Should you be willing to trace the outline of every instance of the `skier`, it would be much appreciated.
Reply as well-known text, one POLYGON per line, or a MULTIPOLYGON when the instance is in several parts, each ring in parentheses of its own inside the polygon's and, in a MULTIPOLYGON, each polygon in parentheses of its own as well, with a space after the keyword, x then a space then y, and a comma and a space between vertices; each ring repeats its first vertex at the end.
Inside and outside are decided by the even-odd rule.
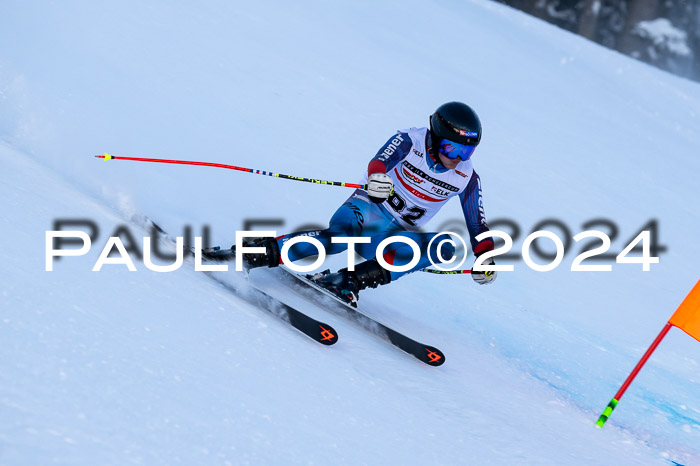
MULTIPOLYGON (((331 242, 332 237, 370 237, 371 243, 356 245, 356 252, 367 260, 356 265, 354 272, 342 269, 335 273, 328 271, 314 275, 312 279, 347 303, 356 306, 360 290, 390 283, 404 275, 431 266, 429 256, 447 261, 453 257, 455 250, 451 244, 442 242, 437 233, 424 233, 416 231, 434 216, 449 198, 459 196, 473 251, 476 257, 495 248, 491 237, 477 242, 475 237, 488 230, 484 215, 480 179, 472 166, 471 157, 482 136, 481 123, 475 111, 464 103, 450 102, 439 107, 430 117, 430 128, 413 128, 398 131, 378 152, 369 163, 363 182, 367 187, 366 191, 358 189, 335 211, 326 230, 297 232, 274 238, 263 238, 246 245, 265 247, 266 253, 244 253, 243 260, 246 269, 268 266, 275 267, 280 264, 280 251, 286 240, 301 235, 312 236, 323 244, 328 254, 337 254, 347 249, 346 244, 331 242), (375 258, 376 246, 388 236, 404 236, 413 240, 419 245, 421 256, 416 266, 405 272, 395 272, 384 269, 375 258), (432 244, 428 252, 428 244, 435 238, 432 244)), ((386 248, 383 257, 387 263, 398 266, 408 264, 413 257, 413 250, 407 243, 393 242, 386 248)), ((288 250, 291 261, 318 254, 315 246, 308 243, 297 243, 288 250)), ((478 284, 489 284, 495 280, 496 272, 474 272, 470 274, 478 284)), ((236 252, 232 249, 207 253, 211 259, 230 260, 236 252)), ((483 265, 494 265, 493 259, 487 259, 483 265)))

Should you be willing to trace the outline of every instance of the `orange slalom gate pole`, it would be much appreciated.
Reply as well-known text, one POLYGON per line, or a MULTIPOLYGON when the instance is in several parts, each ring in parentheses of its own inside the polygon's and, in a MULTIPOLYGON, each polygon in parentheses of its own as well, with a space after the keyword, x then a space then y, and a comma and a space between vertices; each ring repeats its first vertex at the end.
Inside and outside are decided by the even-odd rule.
POLYGON ((649 358, 672 327, 671 323, 667 323, 647 350, 608 405, 595 424, 598 428, 602 428, 626 391, 649 358))
POLYGON ((700 342, 700 281, 698 281, 676 310, 664 327, 625 381, 620 389, 608 405, 596 423, 597 428, 602 428, 605 423, 618 403, 620 399, 651 355, 669 331, 672 326, 679 328, 700 342))

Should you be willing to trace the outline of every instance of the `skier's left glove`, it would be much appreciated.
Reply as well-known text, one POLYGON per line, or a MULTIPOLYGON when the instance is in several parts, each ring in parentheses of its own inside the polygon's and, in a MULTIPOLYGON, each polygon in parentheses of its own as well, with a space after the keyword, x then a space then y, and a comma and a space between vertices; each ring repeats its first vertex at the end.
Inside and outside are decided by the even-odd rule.
POLYGON ((372 173, 368 178, 367 192, 371 201, 375 203, 382 203, 390 196, 393 190, 393 181, 390 176, 384 173, 376 172, 378 173, 372 173))
MULTIPOLYGON (((480 285, 489 284, 496 280, 497 275, 497 271, 488 271, 484 272, 476 271, 472 271, 471 275, 474 281, 480 285)), ((474 252, 477 259, 483 254, 494 249, 494 244, 492 238, 487 238, 478 243, 474 248, 474 252)), ((495 265, 493 258, 489 258, 483 261, 483 266, 487 266, 495 265)))
MULTIPOLYGON (((492 283, 496 279, 497 275, 497 271, 488 271, 484 272, 476 271, 472 271, 471 274, 472 277, 475 282, 481 285, 488 284, 492 283)), ((493 258, 489 258, 483 261, 483 265, 487 267, 495 264, 493 258)))

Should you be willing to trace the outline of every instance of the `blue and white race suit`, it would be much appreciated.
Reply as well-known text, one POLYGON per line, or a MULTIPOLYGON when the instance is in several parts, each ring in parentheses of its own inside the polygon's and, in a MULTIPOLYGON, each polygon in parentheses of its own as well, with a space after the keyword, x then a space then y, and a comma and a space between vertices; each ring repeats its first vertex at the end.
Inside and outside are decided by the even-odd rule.
MULTIPOLYGON (((470 160, 460 162, 456 168, 451 170, 444 167, 433 153, 429 128, 410 128, 396 133, 378 152, 370 162, 362 183, 367 183, 368 174, 380 171, 390 176, 394 183, 394 191, 388 199, 379 205, 370 201, 365 191, 357 190, 339 207, 331 219, 328 228, 324 230, 292 233, 278 238, 280 249, 290 238, 301 235, 313 236, 323 244, 328 254, 336 254, 348 249, 345 244, 330 242, 333 236, 371 237, 370 243, 356 245, 356 253, 368 260, 374 258, 378 244, 388 236, 407 236, 419 245, 421 257, 417 265, 407 272, 391 272, 392 281, 408 273, 423 269, 431 265, 428 253, 435 260, 440 257, 448 261, 454 254, 454 247, 447 243, 442 243, 441 250, 437 251, 442 238, 436 238, 428 252, 428 244, 439 233, 424 233, 417 230, 430 220, 451 197, 459 196, 472 247, 476 254, 494 248, 490 239, 477 244, 475 237, 489 229, 485 220, 480 180, 470 160)), ((413 257, 413 250, 406 243, 394 242, 386 248, 383 257, 390 265, 406 265, 413 257)), ((295 260, 317 254, 316 246, 306 243, 298 243, 290 248, 289 259, 295 260)))

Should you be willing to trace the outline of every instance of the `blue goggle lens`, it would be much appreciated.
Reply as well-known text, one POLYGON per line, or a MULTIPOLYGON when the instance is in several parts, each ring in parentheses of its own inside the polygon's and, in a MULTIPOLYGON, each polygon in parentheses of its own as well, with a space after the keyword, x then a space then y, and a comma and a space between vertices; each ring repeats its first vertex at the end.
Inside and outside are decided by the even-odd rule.
POLYGON ((464 145, 456 143, 447 139, 443 139, 439 146, 439 153, 450 159, 455 159, 459 157, 464 161, 469 160, 474 151, 477 146, 464 145))

